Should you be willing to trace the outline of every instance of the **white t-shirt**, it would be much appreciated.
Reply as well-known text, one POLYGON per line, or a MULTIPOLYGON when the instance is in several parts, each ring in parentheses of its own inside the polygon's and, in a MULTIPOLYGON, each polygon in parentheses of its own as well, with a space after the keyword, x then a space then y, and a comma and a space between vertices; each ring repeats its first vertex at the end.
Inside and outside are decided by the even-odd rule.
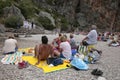
POLYGON ((96 44, 97 42, 97 35, 98 37, 96 30, 92 30, 88 33, 87 37, 88 37, 87 43, 90 44, 96 44))
POLYGON ((63 51, 62 52, 63 56, 67 59, 70 59, 72 55, 71 48, 70 44, 66 41, 67 42, 62 42, 60 43, 60 47, 63 51))
POLYGON ((6 53, 10 52, 14 52, 16 47, 17 41, 18 40, 12 39, 9 39, 5 40, 5 41, 3 49, 3 52, 6 53))

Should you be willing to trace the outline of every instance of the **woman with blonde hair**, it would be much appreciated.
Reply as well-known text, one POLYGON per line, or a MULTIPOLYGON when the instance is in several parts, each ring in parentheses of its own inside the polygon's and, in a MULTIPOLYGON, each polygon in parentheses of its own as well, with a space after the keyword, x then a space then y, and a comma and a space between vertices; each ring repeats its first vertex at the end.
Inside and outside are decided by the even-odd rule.
POLYGON ((65 36, 62 36, 60 40, 61 40, 60 47, 60 57, 63 58, 70 60, 72 56, 71 47, 65 36))

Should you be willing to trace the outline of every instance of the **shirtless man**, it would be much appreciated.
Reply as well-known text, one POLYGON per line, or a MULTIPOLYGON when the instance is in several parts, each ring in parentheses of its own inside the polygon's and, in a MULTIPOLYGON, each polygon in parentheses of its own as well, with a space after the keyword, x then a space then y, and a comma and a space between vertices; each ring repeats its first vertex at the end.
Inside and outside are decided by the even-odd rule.
POLYGON ((39 64, 41 60, 45 60, 51 55, 52 57, 53 51, 53 47, 49 44, 48 43, 48 38, 46 36, 42 36, 42 39, 41 37, 42 44, 36 45, 35 48, 35 58, 39 59, 38 60, 38 62, 34 65, 38 65, 39 64))

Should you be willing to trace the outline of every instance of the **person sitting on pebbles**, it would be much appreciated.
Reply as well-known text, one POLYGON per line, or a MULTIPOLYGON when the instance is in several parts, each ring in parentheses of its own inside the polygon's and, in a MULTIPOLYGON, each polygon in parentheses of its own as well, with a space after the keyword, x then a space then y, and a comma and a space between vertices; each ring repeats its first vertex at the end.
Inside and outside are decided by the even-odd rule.
POLYGON ((3 54, 11 54, 15 53, 18 49, 18 43, 16 39, 15 40, 14 35, 10 34, 8 38, 8 39, 5 40, 3 50, 3 54))
POLYGON ((71 49, 77 49, 77 47, 75 39, 73 34, 71 33, 69 37, 70 37, 70 42, 69 40, 71 47, 71 49))
POLYGON ((113 33, 110 37, 109 35, 109 38, 107 42, 108 44, 108 46, 112 46, 115 47, 119 46, 118 38, 117 40, 116 38, 115 40, 114 35, 113 33))
POLYGON ((88 33, 86 37, 82 40, 81 44, 85 46, 92 45, 96 44, 97 43, 97 39, 98 35, 96 30, 97 26, 96 25, 92 25, 90 32, 88 33))
POLYGON ((58 50, 59 50, 60 44, 61 43, 60 39, 62 35, 63 34, 59 34, 59 36, 53 40, 52 45, 58 50))
POLYGON ((50 56, 52 56, 53 52, 53 46, 52 48, 51 44, 48 44, 48 40, 47 36, 42 36, 41 40, 42 42, 42 44, 36 45, 34 51, 35 49, 35 56, 34 57, 38 59, 38 62, 34 65, 38 65, 39 64, 41 60, 45 60, 50 56))
POLYGON ((60 47, 60 58, 64 58, 70 60, 72 56, 71 48, 70 44, 67 40, 65 36, 62 36, 60 40, 61 40, 60 47))

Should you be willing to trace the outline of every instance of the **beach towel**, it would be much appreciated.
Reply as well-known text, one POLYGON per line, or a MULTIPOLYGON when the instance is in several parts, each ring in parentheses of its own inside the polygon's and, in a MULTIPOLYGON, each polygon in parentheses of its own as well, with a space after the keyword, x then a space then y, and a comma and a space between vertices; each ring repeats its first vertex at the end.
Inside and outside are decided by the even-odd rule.
POLYGON ((22 61, 22 54, 23 56, 22 52, 15 52, 17 53, 5 55, 4 59, 3 57, 1 61, 3 64, 13 64, 17 65, 18 63, 22 61))
POLYGON ((86 55, 87 55, 87 53, 92 49, 96 47, 93 45, 88 45, 87 47, 82 45, 79 45, 78 52, 83 54, 86 55))
POLYGON ((79 44, 78 52, 84 54, 86 54, 87 49, 86 46, 80 45, 79 44))
POLYGON ((28 53, 34 53, 34 48, 33 47, 30 47, 26 48, 22 48, 18 49, 18 51, 28 53))
POLYGON ((70 67, 67 67, 71 64, 67 61, 65 60, 64 59, 63 64, 55 66, 51 66, 47 64, 46 60, 44 61, 40 61, 40 64, 39 65, 35 65, 35 64, 37 61, 37 59, 32 56, 23 56, 22 58, 23 60, 28 62, 29 64, 34 65, 39 68, 43 69, 44 73, 47 73, 56 71, 66 69, 70 67))

